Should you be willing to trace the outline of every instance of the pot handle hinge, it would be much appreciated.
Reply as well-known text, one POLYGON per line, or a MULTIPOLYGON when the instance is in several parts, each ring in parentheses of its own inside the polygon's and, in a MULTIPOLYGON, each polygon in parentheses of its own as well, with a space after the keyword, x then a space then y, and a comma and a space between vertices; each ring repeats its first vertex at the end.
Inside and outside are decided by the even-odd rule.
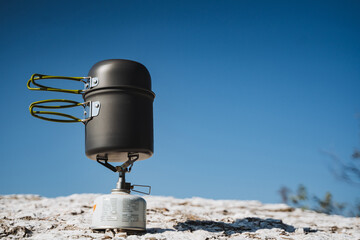
POLYGON ((84 105, 85 105, 84 110, 85 119, 82 120, 82 122, 86 122, 85 123, 90 120, 94 117, 98 116, 100 111, 100 107, 101 107, 100 101, 88 101, 90 102, 85 102, 84 105))

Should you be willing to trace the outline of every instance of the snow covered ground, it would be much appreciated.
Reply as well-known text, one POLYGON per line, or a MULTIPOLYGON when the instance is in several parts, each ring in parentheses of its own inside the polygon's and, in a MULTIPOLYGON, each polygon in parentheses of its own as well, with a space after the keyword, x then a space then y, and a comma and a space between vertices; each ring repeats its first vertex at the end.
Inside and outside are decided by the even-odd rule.
POLYGON ((35 239, 140 239, 148 240, 165 239, 264 239, 268 240, 279 239, 289 240, 294 239, 342 239, 360 240, 360 218, 346 218, 341 216, 320 214, 315 212, 292 208, 283 204, 263 204, 257 201, 217 200, 212 200, 199 198, 183 199, 176 199, 171 197, 145 196, 148 205, 147 216, 147 232, 141 233, 127 233, 111 230, 100 232, 94 232, 89 229, 91 218, 93 201, 98 194, 75 194, 66 197, 48 198, 32 195, 8 195, 0 196, 0 238, 9 239, 20 239, 24 238, 35 239))

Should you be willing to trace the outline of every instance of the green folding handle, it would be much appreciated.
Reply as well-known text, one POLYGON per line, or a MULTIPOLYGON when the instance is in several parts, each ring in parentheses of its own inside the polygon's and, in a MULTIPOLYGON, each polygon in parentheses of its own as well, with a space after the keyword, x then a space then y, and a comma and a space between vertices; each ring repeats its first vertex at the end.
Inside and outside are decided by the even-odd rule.
POLYGON ((58 112, 48 111, 40 111, 34 110, 34 108, 49 109, 55 109, 70 108, 79 106, 83 106, 85 109, 86 103, 82 103, 70 100, 60 99, 51 99, 49 100, 44 100, 31 103, 29 110, 32 116, 36 117, 37 118, 49 121, 58 122, 68 123, 73 122, 84 122, 87 120, 80 119, 74 116, 67 114, 58 112), (69 119, 60 119, 41 116, 42 115, 52 115, 64 117, 69 119), (42 105, 45 104, 48 103, 69 103, 65 105, 58 105, 54 106, 42 105))
POLYGON ((57 79, 70 80, 83 82, 85 85, 89 81, 90 77, 72 77, 58 76, 54 76, 39 74, 38 75, 37 73, 32 75, 30 79, 28 80, 27 85, 28 89, 32 90, 45 91, 52 91, 77 94, 81 94, 85 91, 83 90, 63 89, 50 87, 37 83, 36 81, 40 80, 49 79, 57 79), (38 87, 31 87, 31 83, 32 84, 38 87))

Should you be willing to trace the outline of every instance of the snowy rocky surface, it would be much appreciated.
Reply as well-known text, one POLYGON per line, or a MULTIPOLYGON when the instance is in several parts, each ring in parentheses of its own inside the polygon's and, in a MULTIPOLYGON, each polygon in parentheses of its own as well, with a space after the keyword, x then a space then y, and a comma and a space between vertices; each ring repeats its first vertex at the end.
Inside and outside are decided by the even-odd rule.
POLYGON ((91 219, 93 199, 100 195, 92 194, 76 194, 66 197, 48 198, 32 195, 10 195, 0 196, 0 238, 9 239, 122 239, 142 239, 146 240, 167 239, 262 239, 270 240, 275 239, 343 239, 360 240, 360 218, 347 218, 339 216, 321 214, 310 211, 304 211, 300 209, 295 209, 283 204, 263 204, 257 201, 213 200, 199 198, 183 199, 177 199, 170 197, 161 197, 153 196, 145 197, 148 204, 147 217, 147 232, 141 233, 127 233, 111 230, 100 232, 94 232, 89 229, 91 219))

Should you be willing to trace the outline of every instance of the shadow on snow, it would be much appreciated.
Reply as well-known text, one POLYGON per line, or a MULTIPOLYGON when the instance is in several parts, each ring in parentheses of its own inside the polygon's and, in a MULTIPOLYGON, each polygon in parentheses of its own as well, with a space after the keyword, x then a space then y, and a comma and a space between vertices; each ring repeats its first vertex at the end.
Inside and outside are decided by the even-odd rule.
POLYGON ((250 232, 254 232, 260 229, 269 229, 276 228, 281 229, 289 233, 295 232, 295 228, 293 226, 283 223, 282 220, 269 218, 265 219, 248 217, 250 218, 238 219, 231 223, 227 223, 220 221, 198 220, 188 220, 184 222, 177 223, 174 228, 179 231, 191 231, 202 230, 210 232, 224 232, 229 235, 236 233, 250 232))

